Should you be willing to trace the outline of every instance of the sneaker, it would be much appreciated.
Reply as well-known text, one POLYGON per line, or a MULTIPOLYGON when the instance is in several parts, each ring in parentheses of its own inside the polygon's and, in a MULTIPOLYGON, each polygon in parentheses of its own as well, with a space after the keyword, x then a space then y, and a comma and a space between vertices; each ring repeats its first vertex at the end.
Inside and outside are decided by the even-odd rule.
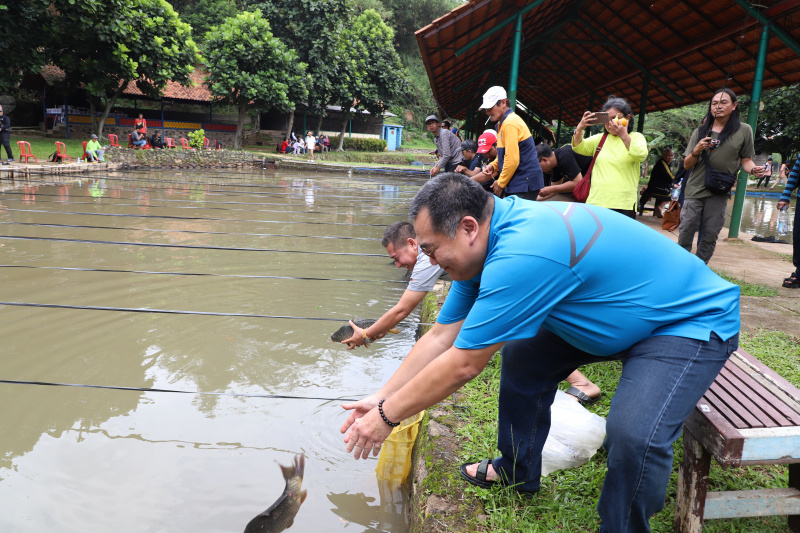
POLYGON ((13 158, 8 158, 7 161, 9 162, 13 162, 16 160, 13 158))

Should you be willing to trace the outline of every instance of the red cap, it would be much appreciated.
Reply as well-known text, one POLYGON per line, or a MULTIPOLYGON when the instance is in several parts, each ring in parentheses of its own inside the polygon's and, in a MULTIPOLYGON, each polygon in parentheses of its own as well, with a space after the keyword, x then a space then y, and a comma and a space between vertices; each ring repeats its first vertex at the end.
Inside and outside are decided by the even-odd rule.
POLYGON ((479 136, 477 144, 478 146, 476 153, 480 154, 488 152, 497 141, 496 136, 493 132, 487 131, 479 136))

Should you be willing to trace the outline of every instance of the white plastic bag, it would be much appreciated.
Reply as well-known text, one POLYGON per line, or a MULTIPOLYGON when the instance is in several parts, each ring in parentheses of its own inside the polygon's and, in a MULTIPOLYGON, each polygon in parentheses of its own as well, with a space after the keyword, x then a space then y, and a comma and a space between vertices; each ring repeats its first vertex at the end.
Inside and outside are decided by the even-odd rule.
POLYGON ((605 419, 589 411, 572 397, 560 390, 556 392, 555 400, 551 408, 551 428, 542 453, 542 476, 558 470, 583 465, 593 456, 602 444, 605 437, 605 419))

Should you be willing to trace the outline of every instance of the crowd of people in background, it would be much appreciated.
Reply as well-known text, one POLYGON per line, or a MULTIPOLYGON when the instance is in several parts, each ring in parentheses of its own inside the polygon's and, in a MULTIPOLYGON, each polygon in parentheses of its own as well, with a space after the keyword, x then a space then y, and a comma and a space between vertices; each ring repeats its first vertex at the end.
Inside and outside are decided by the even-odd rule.
POLYGON ((330 152, 330 138, 325 134, 315 136, 313 131, 308 130, 305 137, 297 135, 293 132, 277 146, 277 151, 282 154, 297 155, 303 155, 307 154, 309 163, 314 161, 314 152, 330 152))

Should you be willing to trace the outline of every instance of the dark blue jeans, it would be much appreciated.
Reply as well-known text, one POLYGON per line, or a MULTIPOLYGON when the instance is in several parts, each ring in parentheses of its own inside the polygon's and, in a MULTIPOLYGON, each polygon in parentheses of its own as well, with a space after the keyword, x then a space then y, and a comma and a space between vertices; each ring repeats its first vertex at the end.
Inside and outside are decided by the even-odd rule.
POLYGON ((671 336, 656 336, 640 341, 625 351, 609 357, 600 357, 581 351, 542 327, 534 338, 509 342, 503 347, 498 420, 498 448, 503 456, 493 461, 496 472, 523 490, 537 490, 540 485, 542 450, 550 428, 550 409, 559 383, 578 367, 586 364, 619 359, 623 362, 622 374, 611 404, 604 446, 608 453, 606 478, 598 506, 602 533, 650 532, 649 518, 663 508, 673 460, 672 445, 681 433, 683 423, 715 378, 731 353, 738 347, 738 335, 724 342, 712 332, 709 342, 671 336))

